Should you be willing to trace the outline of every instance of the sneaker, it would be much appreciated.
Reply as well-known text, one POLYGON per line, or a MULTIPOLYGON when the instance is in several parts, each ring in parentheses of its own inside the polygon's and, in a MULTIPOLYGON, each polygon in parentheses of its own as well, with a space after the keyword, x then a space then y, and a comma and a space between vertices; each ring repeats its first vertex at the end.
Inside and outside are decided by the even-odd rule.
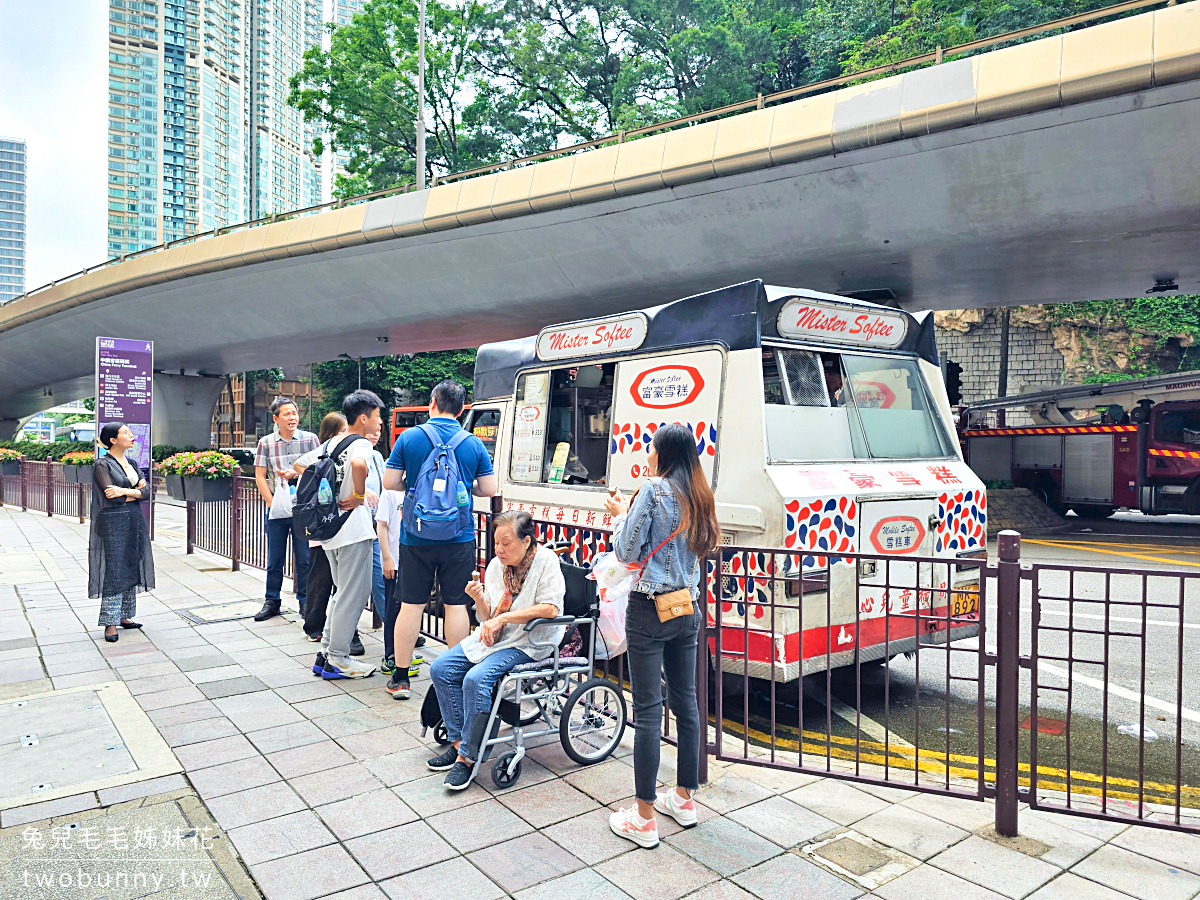
POLYGON ((638 807, 636 803, 629 808, 612 813, 609 820, 610 828, 616 835, 630 840, 644 848, 653 848, 658 846, 659 840, 656 820, 652 818, 639 825, 638 807))
POLYGON ((411 662, 409 666, 408 673, 408 678, 416 678, 420 676, 420 662, 411 662))
POLYGON ((350 644, 349 655, 355 657, 360 657, 365 655, 365 649, 358 633, 356 630, 350 644))
POLYGON ((311 670, 313 675, 320 677, 322 674, 325 667, 326 659, 325 654, 321 652, 318 652, 311 670))
MULTIPOLYGON (((446 788, 457 791, 467 788, 470 784, 472 772, 472 766, 464 762, 456 760, 448 771, 443 783, 446 788)), ((455 754, 457 759, 457 751, 455 754)))
POLYGON ((408 677, 401 675, 399 671, 394 671, 390 680, 385 689, 396 700, 408 700, 412 694, 408 677))
POLYGON ((445 771, 450 770, 458 759, 458 750, 451 744, 439 755, 427 761, 427 767, 433 771, 445 771))
POLYGON ((325 680, 355 679, 370 677, 376 671, 374 666, 347 657, 344 661, 338 661, 327 657, 321 677, 325 680))
POLYGON ((380 674, 391 676, 394 672, 396 667, 394 657, 389 656, 383 658, 379 667, 380 674))
POLYGON ((658 794, 654 805, 654 809, 673 818, 677 823, 685 828, 696 827, 698 821, 694 799, 690 798, 686 800, 681 799, 676 790, 673 789, 664 794, 658 794))
POLYGON ((310 642, 320 642, 322 639, 322 634, 310 634, 306 632, 305 635, 306 639, 310 642))
POLYGON ((426 644, 426 639, 424 635, 418 635, 415 645, 416 648, 424 647, 426 644))

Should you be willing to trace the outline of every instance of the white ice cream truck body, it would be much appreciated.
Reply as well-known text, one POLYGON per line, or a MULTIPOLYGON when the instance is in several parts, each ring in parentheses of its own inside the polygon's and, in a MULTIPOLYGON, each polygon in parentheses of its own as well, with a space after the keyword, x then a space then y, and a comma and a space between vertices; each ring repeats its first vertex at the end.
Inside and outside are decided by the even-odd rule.
POLYGON ((709 625, 720 621, 723 670, 784 682, 829 667, 869 661, 978 633, 977 568, 954 561, 986 554, 986 501, 983 485, 961 459, 934 345, 932 317, 806 290, 775 287, 754 280, 653 308, 546 328, 537 336, 479 348, 468 428, 485 440, 493 454, 505 508, 526 510, 544 524, 543 538, 571 540, 574 560, 582 565, 607 547, 604 500, 611 485, 631 495, 648 475, 647 455, 654 432, 665 423, 682 422, 695 434, 701 464, 714 489, 724 545, 722 578, 706 578, 709 625), (878 560, 850 560, 838 554, 867 554, 878 560))

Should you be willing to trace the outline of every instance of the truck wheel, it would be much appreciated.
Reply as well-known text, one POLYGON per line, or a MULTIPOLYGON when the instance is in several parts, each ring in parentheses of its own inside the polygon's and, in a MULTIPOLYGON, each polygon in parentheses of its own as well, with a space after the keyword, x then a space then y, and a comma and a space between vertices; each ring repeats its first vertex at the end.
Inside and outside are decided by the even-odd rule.
POLYGON ((1072 507, 1078 516, 1082 518, 1108 518, 1114 514, 1115 508, 1110 506, 1090 505, 1081 505, 1072 507))
POLYGON ((1197 478, 1189 487, 1184 496, 1184 509, 1187 515, 1200 515, 1200 478, 1197 478))

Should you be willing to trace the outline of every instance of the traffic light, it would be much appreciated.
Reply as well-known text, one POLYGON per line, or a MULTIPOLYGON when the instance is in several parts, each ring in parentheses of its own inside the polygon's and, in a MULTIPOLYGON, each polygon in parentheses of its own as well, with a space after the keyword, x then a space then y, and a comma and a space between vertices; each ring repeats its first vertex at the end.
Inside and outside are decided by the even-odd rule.
POLYGON ((946 374, 945 378, 947 394, 950 405, 953 407, 960 405, 962 401, 962 385, 961 381, 962 365, 952 361, 948 361, 946 367, 946 374))

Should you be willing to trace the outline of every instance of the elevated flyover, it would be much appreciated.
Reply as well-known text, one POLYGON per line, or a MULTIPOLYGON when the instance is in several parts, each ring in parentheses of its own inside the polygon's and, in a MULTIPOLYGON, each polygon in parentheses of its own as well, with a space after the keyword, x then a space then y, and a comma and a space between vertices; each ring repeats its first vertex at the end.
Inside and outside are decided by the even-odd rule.
POLYGON ((153 338, 160 370, 174 373, 175 393, 204 408, 206 391, 185 387, 189 377, 355 356, 463 346, 529 334, 548 323, 649 305, 753 277, 830 292, 889 291, 908 309, 1058 302, 1142 294, 1160 277, 1173 278, 1184 291, 1200 291, 1200 2, 1191 2, 826 93, 434 187, 209 235, 99 267, 0 307, 0 418, 11 419, 91 392, 92 347, 96 334, 153 338))

